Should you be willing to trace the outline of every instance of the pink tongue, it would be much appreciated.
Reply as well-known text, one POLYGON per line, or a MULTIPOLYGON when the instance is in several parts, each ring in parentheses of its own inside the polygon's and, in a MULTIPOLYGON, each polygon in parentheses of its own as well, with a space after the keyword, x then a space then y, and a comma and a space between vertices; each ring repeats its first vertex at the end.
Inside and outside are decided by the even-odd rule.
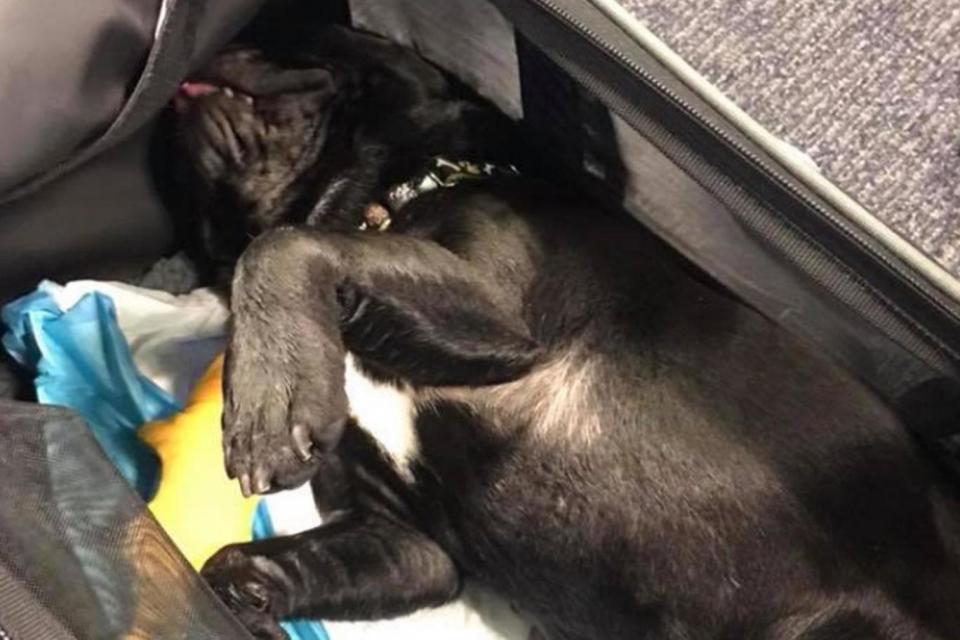
POLYGON ((217 91, 217 87, 208 83, 187 81, 180 84, 180 93, 190 98, 194 98, 217 91))

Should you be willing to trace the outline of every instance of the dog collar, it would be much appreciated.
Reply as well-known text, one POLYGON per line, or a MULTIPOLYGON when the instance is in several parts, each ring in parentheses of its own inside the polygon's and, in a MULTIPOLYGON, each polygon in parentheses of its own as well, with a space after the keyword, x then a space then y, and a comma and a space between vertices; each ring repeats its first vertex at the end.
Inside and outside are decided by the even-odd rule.
POLYGON ((513 166, 501 167, 492 163, 479 163, 462 160, 458 161, 436 156, 431 161, 424 172, 407 181, 394 186, 387 193, 385 203, 392 212, 399 209, 421 194, 441 188, 449 188, 468 180, 475 180, 499 176, 517 176, 519 171, 513 166))
POLYGON ((463 182, 480 180, 496 177, 514 177, 520 174, 514 165, 502 166, 489 162, 481 163, 464 160, 452 160, 439 156, 434 156, 424 170, 409 180, 393 186, 388 190, 382 202, 375 202, 368 206, 364 214, 364 222, 360 225, 361 230, 373 230, 384 231, 390 226, 391 220, 390 214, 397 211, 422 194, 442 188, 454 187, 463 182))

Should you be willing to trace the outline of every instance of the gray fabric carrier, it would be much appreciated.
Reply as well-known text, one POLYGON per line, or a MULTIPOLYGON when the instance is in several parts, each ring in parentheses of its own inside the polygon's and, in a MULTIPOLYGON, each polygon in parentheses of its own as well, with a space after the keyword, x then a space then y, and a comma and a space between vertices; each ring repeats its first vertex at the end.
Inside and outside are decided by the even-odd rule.
MULTIPOLYGON (((627 212, 743 301, 831 354, 896 407, 923 444, 955 466, 960 454, 960 302, 874 234, 847 215, 702 96, 629 31, 610 18, 608 0, 350 0, 351 23, 412 47, 468 84, 515 120, 534 161, 561 179, 577 183, 614 213, 627 212)), ((147 149, 151 121, 189 71, 245 24, 263 0, 156 1, 88 0, 83 18, 71 23, 73 4, 53 2, 0 4, 0 31, 17 23, 17 36, 0 42, 0 301, 31 289, 39 278, 118 277, 140 271, 170 249, 171 226, 150 182, 147 149)), ((77 420, 64 411, 0 399, 0 632, 15 638, 247 637, 182 560, 136 497, 122 483, 77 420)), ((253 24, 261 28, 298 5, 297 0, 275 0, 253 24)))

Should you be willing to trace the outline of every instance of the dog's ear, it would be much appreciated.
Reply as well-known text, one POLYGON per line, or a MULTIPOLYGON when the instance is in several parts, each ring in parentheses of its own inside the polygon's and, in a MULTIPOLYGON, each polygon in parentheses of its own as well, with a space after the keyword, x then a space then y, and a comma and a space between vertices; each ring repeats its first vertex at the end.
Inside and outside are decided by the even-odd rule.
POLYGON ((269 73, 262 73, 245 81, 249 86, 250 92, 254 94, 280 94, 293 95, 301 93, 325 93, 331 96, 338 94, 350 84, 351 76, 346 66, 336 61, 324 60, 299 60, 295 66, 280 58, 269 73))

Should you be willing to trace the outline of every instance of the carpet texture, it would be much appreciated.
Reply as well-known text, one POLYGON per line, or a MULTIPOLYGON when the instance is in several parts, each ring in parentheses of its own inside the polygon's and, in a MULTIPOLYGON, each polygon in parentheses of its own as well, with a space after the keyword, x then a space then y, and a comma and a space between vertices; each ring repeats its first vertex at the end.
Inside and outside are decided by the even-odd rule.
POLYGON ((956 275, 960 277, 960 0, 620 0, 635 16, 748 113, 775 134, 809 154, 825 175, 887 224, 956 275))

